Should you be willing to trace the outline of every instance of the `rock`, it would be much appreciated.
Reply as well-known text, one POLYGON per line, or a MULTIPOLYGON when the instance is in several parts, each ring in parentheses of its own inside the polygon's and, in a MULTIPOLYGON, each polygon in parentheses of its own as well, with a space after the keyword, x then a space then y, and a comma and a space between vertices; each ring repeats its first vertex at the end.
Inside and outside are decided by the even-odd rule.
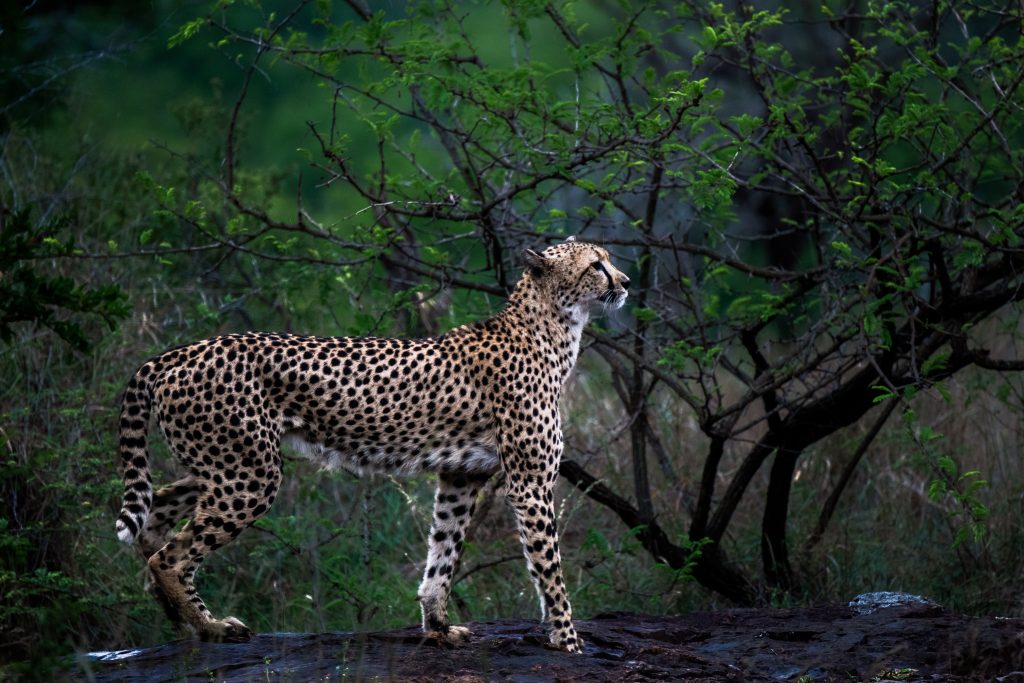
POLYGON ((914 601, 862 614, 848 605, 797 609, 740 609, 672 616, 648 616, 624 613, 604 614, 576 624, 587 644, 584 654, 575 656, 549 649, 537 624, 509 621, 469 623, 475 635, 467 646, 448 650, 412 629, 375 633, 259 634, 249 643, 214 644, 185 639, 153 647, 85 655, 63 679, 136 683, 164 681, 244 681, 377 680, 456 683, 510 680, 525 683, 548 681, 612 681, 619 683, 646 681, 884 681, 1017 681, 1024 668, 1024 620, 964 616, 914 601))
POLYGON ((925 597, 899 592, 873 592, 859 595, 849 602, 849 606, 860 614, 869 614, 880 609, 885 609, 895 607, 916 607, 941 609, 939 604, 925 597))

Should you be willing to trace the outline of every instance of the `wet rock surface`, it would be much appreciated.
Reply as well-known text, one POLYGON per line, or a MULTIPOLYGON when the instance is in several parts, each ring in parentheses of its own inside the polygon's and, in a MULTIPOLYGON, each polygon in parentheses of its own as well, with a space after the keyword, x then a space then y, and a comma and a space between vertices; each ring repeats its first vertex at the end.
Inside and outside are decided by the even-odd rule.
POLYGON ((142 682, 169 681, 358 681, 371 680, 471 682, 501 680, 523 683, 549 681, 929 681, 992 681, 1024 683, 1024 620, 963 616, 930 605, 904 605, 862 614, 847 606, 776 610, 733 610, 668 617, 609 613, 577 624, 587 644, 584 655, 574 656, 547 649, 542 631, 533 624, 509 621, 471 623, 475 635, 469 646, 447 650, 412 629, 376 633, 262 634, 245 644, 215 644, 186 639, 147 649, 91 654, 80 658, 72 677, 78 680, 142 682))

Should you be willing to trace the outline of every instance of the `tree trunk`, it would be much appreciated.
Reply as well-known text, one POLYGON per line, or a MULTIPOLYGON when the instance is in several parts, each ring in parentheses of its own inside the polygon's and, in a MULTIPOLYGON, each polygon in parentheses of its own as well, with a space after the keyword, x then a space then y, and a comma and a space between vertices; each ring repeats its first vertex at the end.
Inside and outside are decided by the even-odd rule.
POLYGON ((786 538, 786 525, 788 517, 788 506, 793 474, 800 453, 796 451, 785 451, 780 449, 776 452, 770 475, 762 521, 761 553, 763 569, 767 585, 788 592, 793 589, 793 578, 788 553, 786 538))

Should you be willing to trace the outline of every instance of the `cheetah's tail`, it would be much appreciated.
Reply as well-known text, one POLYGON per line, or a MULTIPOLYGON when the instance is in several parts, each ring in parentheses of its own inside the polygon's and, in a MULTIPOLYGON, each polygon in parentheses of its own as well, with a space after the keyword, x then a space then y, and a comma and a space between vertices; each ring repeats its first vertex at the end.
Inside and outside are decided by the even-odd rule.
POLYGON ((124 486, 122 507, 115 525, 119 540, 126 543, 132 543, 144 527, 150 511, 153 493, 146 442, 148 422, 152 403, 151 389, 145 378, 150 368, 145 364, 130 381, 122 399, 119 433, 119 452, 121 460, 124 486))

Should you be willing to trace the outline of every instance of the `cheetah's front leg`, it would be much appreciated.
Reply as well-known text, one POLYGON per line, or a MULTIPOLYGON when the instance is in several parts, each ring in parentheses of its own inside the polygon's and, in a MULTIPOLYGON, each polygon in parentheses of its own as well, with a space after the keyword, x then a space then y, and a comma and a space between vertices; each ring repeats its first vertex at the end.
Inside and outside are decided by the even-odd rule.
POLYGON ((543 473, 527 477, 521 472, 507 471, 508 483, 507 498, 514 511, 530 574, 533 579, 541 601, 542 618, 547 621, 550 628, 549 640, 554 646, 572 653, 582 653, 583 641, 577 634, 572 621, 572 612, 561 569, 553 494, 553 476, 543 473), (538 478, 545 481, 538 484, 538 478))
POLYGON ((452 645, 464 644, 471 634, 468 628, 450 625, 447 610, 447 604, 454 574, 463 545, 465 532, 475 508, 477 493, 490 475, 440 473, 438 479, 432 525, 428 542, 428 554, 423 579, 418 591, 423 617, 423 630, 427 635, 452 645))

